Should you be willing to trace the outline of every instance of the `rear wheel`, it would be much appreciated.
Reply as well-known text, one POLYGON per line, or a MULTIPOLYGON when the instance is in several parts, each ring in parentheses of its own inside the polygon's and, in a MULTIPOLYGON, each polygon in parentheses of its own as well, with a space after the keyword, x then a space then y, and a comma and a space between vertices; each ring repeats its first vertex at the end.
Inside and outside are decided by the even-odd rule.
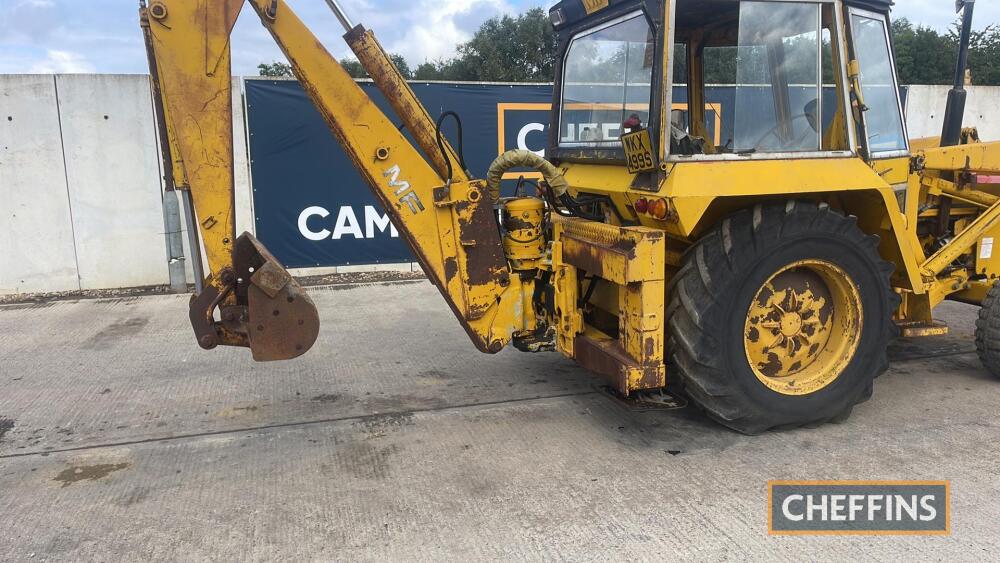
POLYGON ((1000 378, 1000 282, 991 288, 983 302, 976 325, 976 345, 979 357, 984 367, 994 376, 1000 378))
POLYGON ((668 348, 674 369, 691 399, 722 424, 746 434, 847 419, 855 405, 871 397, 874 378, 888 367, 886 351, 891 333, 891 316, 898 299, 888 283, 893 267, 881 259, 877 251, 878 238, 866 236, 849 217, 810 202, 791 201, 786 204, 759 205, 728 218, 696 244, 686 256, 683 266, 671 283, 668 310, 668 348))

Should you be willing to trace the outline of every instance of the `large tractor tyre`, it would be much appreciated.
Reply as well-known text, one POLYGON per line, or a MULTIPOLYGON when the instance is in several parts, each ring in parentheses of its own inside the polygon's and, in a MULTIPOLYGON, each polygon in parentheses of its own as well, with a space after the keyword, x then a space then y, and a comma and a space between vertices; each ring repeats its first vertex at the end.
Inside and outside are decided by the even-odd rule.
POLYGON ((734 214, 701 239, 685 256, 683 265, 669 286, 667 345, 674 369, 689 397, 717 422, 746 434, 847 420, 855 406, 871 397, 874 378, 888 368, 887 350, 893 325, 891 317, 899 301, 888 281, 894 268, 877 253, 878 237, 865 235, 856 225, 856 219, 811 202, 791 201, 779 204, 764 204, 734 214))
POLYGON ((1000 283, 996 283, 989 291, 986 298, 983 302, 976 325, 975 341, 979 357, 984 367, 994 376, 1000 378, 1000 283))

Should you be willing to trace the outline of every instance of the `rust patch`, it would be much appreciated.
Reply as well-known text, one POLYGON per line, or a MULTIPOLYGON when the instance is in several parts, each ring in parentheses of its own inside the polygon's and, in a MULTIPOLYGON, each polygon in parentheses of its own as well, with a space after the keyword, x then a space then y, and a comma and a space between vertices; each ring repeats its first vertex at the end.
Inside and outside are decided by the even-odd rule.
POLYGON ((508 214, 504 223, 505 228, 509 231, 530 230, 537 229, 538 225, 529 221, 527 221, 516 216, 508 214))
POLYGON ((238 285, 237 296, 245 295, 249 320, 245 327, 254 360, 260 362, 293 359, 306 353, 313 345, 318 337, 320 326, 319 316, 313 301, 276 258, 255 238, 248 233, 239 237, 234 255, 236 268, 244 282, 238 285))
MULTIPOLYGON (((600 274, 604 273, 604 263, 601 258, 599 249, 590 243, 583 242, 582 244, 564 245, 564 261, 591 274, 599 275, 599 277, 607 277, 600 274)), ((572 237, 565 237, 568 240, 572 237)))
POLYGON ((475 203, 463 202, 456 204, 455 212, 459 218, 459 238, 462 243, 466 254, 466 273, 470 285, 486 285, 494 283, 503 283, 508 280, 507 273, 507 261, 496 220, 493 215, 492 204, 485 199, 481 199, 475 203))
POLYGON ((768 353, 767 359, 768 359, 767 363, 758 366, 761 373, 768 377, 773 377, 781 371, 782 365, 779 356, 775 353, 768 353))
POLYGON ((458 266, 457 261, 454 257, 450 257, 445 260, 444 267, 445 275, 446 279, 449 284, 458 273, 458 266))
POLYGON ((603 376, 610 380, 615 389, 624 394, 628 394, 628 383, 623 368, 628 359, 623 350, 611 350, 617 343, 610 345, 604 345, 584 336, 579 336, 574 341, 574 359, 581 367, 603 376))
POLYGON ((582 367, 607 378, 615 389, 623 395, 628 396, 630 392, 637 389, 653 389, 662 387, 665 383, 662 378, 663 372, 657 365, 640 365, 626 353, 618 341, 598 341, 585 336, 578 336, 574 341, 574 359, 582 367), (628 372, 632 369, 639 369, 642 375, 635 389, 629 389, 628 372))
POLYGON ((122 463, 118 464, 103 464, 99 465, 71 467, 60 472, 53 480, 62 483, 62 487, 67 487, 82 481, 95 481, 106 477, 112 473, 125 469, 129 467, 129 463, 122 463))
POLYGON ((635 259, 636 255, 636 242, 628 239, 620 239, 611 246, 611 249, 625 255, 630 259, 635 259))

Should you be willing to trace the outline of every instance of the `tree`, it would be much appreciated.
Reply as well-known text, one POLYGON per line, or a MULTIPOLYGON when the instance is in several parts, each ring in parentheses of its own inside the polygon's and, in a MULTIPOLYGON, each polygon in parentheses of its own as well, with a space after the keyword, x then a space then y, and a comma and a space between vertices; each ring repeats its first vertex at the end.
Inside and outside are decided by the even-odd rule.
POLYGON ((440 69, 438 64, 426 61, 419 65, 414 73, 414 78, 417 80, 441 80, 443 75, 442 70, 440 69))
POLYGON ((931 28, 920 26, 914 27, 905 17, 893 22, 892 31, 896 62, 899 79, 902 84, 948 84, 953 80, 957 51, 957 42, 952 42, 947 36, 943 36, 931 28))
MULTIPOLYGON (((1000 85, 1000 67, 997 63, 1000 59, 1000 29, 995 25, 990 25, 981 31, 972 33, 970 44, 969 66, 974 84, 989 85, 1000 85)), ((956 25, 949 34, 957 43, 958 29, 956 25)))
POLYGON ((547 15, 541 8, 534 8, 516 17, 506 16, 491 18, 482 24, 471 40, 458 46, 456 56, 447 60, 426 61, 417 67, 414 78, 419 80, 482 81, 511 82, 549 82, 553 80, 557 45, 554 31, 547 15))
MULTIPOLYGON (((553 81, 557 45, 554 31, 547 14, 542 8, 534 8, 516 17, 508 16, 495 17, 484 22, 469 41, 458 46, 454 58, 423 62, 413 72, 404 57, 397 54, 389 55, 405 78, 421 80, 476 81, 546 82, 553 81)), ((262 76, 292 76, 291 68, 283 63, 259 65, 262 76)), ((356 59, 348 58, 340 62, 351 76, 357 78, 368 78, 367 74, 356 59)))
MULTIPOLYGON (((955 24, 946 35, 924 26, 915 26, 904 18, 893 22, 892 29, 897 68, 901 84, 932 84, 945 85, 953 83, 959 40, 959 23, 955 24)), ((974 83, 981 85, 1000 85, 1000 68, 996 63, 1000 58, 1000 29, 992 25, 982 30, 973 32, 970 43, 969 66, 974 83)))
POLYGON ((258 65, 259 75, 263 77, 293 77, 294 75, 291 65, 286 63, 276 61, 272 63, 262 63, 258 65))
POLYGON ((483 23, 470 41, 459 46, 457 61, 449 61, 445 66, 446 70, 461 71, 464 79, 482 81, 547 82, 553 79, 556 51, 556 41, 555 34, 547 14, 540 8, 534 8, 516 17, 506 16, 492 18, 483 23))

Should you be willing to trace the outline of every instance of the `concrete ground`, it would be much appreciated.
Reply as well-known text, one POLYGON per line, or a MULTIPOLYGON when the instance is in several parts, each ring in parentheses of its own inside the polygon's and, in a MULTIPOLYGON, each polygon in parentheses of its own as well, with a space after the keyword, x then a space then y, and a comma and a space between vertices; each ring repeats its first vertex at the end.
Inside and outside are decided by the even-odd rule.
POLYGON ((877 381, 875 399, 857 408, 850 422, 814 429, 745 437, 716 426, 694 410, 636 412, 595 390, 598 381, 555 354, 528 355, 509 350, 493 358, 476 353, 434 288, 425 281, 312 289, 325 325, 316 348, 300 361, 253 365, 246 350, 198 350, 187 322, 186 296, 161 296, 0 306, 0 560, 579 560, 583 559, 696 560, 987 560, 1000 550, 1000 429, 996 417, 1000 384, 980 367, 972 347, 974 308, 948 304, 940 314, 954 326, 951 337, 894 344, 891 372, 877 381), (953 536, 947 537, 772 537, 767 535, 766 490, 770 479, 951 479, 953 536))

